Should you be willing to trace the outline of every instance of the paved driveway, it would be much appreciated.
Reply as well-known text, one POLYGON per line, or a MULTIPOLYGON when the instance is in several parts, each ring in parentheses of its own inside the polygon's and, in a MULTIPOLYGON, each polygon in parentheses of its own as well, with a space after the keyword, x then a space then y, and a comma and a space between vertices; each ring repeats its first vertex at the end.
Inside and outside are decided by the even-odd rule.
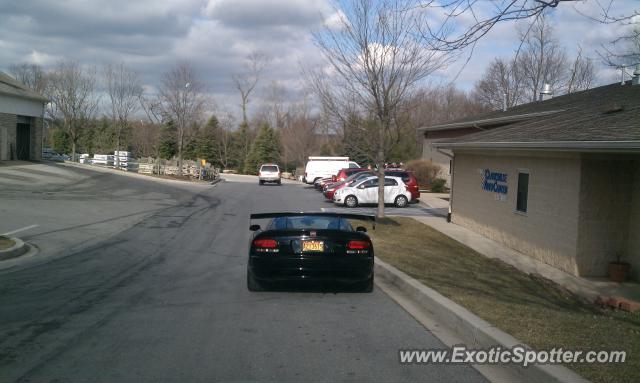
MULTIPOLYGON (((152 210, 114 235, 44 263, 32 263, 0 272, 0 381, 130 382, 201 382, 224 381, 472 382, 484 380, 475 369, 462 365, 399 365, 398 348, 442 348, 443 344, 379 289, 370 294, 338 292, 331 290, 248 293, 245 284, 248 214, 257 211, 320 209, 326 206, 318 194, 294 184, 261 187, 251 182, 227 182, 201 190, 188 190, 141 180, 110 175, 94 178, 79 192, 71 185, 38 202, 37 210, 63 203, 77 215, 110 198, 120 210, 129 210, 151 196, 159 198, 152 210)), ((29 198, 13 197, 24 209, 15 211, 17 221, 21 214, 36 216, 29 208, 29 198)), ((50 241, 63 241, 72 231, 64 230, 47 234, 50 241)), ((7 209, 7 192, 0 201, 0 208, 7 209)))

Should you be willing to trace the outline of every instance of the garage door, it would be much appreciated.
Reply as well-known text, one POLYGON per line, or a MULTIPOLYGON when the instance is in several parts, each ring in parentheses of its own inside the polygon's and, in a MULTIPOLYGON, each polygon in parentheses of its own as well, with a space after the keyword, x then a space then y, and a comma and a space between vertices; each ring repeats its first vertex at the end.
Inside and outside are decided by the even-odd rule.
POLYGON ((17 123, 16 140, 16 156, 18 160, 30 160, 30 123, 17 123))

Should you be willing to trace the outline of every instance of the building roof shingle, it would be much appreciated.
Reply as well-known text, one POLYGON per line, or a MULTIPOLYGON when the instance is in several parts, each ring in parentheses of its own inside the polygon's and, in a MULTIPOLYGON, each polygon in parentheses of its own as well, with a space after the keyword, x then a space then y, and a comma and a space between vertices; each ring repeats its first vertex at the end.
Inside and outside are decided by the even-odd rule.
POLYGON ((595 148, 598 143, 621 143, 615 144, 640 148, 640 85, 631 85, 630 81, 622 85, 618 83, 560 96, 548 100, 524 104, 505 111, 494 112, 428 128, 428 130, 443 130, 466 126, 474 126, 480 128, 479 132, 456 138, 445 139, 433 144, 438 147, 546 147, 562 147, 565 142, 567 147, 575 143, 586 143, 595 148), (493 129, 482 130, 482 124, 489 127, 493 120, 493 129))

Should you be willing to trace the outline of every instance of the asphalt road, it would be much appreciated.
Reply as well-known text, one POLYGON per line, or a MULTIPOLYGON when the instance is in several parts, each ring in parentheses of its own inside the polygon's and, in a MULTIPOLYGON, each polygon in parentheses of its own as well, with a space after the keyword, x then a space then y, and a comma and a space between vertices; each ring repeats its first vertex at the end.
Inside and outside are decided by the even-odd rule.
MULTIPOLYGON (((80 197, 70 191, 79 185, 59 186, 50 194, 50 204, 67 203, 80 211, 87 205, 104 203, 116 184, 128 191, 117 196, 117 209, 127 211, 138 205, 146 194, 157 197, 133 225, 87 246, 48 258, 46 262, 30 262, 0 272, 0 381, 90 382, 335 381, 361 382, 387 381, 471 382, 484 380, 478 372, 467 365, 399 365, 398 349, 444 348, 443 344, 379 289, 370 294, 325 290, 251 293, 246 289, 246 251, 249 237, 248 216, 251 212, 319 209, 327 206, 317 193, 296 184, 258 187, 257 182, 223 182, 214 187, 188 189, 109 174, 88 178, 81 190, 87 201, 69 202, 80 197)), ((28 211, 28 200, 5 192, 0 200, 0 209, 21 202, 28 211)), ((73 226, 63 226, 60 231, 43 236, 55 242, 74 232, 73 226)), ((41 236, 39 246, 47 247, 41 236)))

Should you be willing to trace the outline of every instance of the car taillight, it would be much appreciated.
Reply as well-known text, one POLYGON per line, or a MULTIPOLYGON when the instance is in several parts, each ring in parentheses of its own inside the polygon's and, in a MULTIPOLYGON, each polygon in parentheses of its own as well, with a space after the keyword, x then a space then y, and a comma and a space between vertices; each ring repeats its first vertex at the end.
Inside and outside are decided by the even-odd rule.
POLYGON ((352 240, 347 243, 346 248, 346 253, 349 254, 368 254, 371 247, 371 243, 370 241, 360 240, 352 240))
POLYGON ((253 240, 253 245, 256 251, 261 252, 278 252, 278 244, 276 240, 268 238, 259 238, 261 239, 257 239, 253 240))
POLYGON ((332 181, 335 182, 336 182, 336 176, 335 175, 331 177, 332 181))

